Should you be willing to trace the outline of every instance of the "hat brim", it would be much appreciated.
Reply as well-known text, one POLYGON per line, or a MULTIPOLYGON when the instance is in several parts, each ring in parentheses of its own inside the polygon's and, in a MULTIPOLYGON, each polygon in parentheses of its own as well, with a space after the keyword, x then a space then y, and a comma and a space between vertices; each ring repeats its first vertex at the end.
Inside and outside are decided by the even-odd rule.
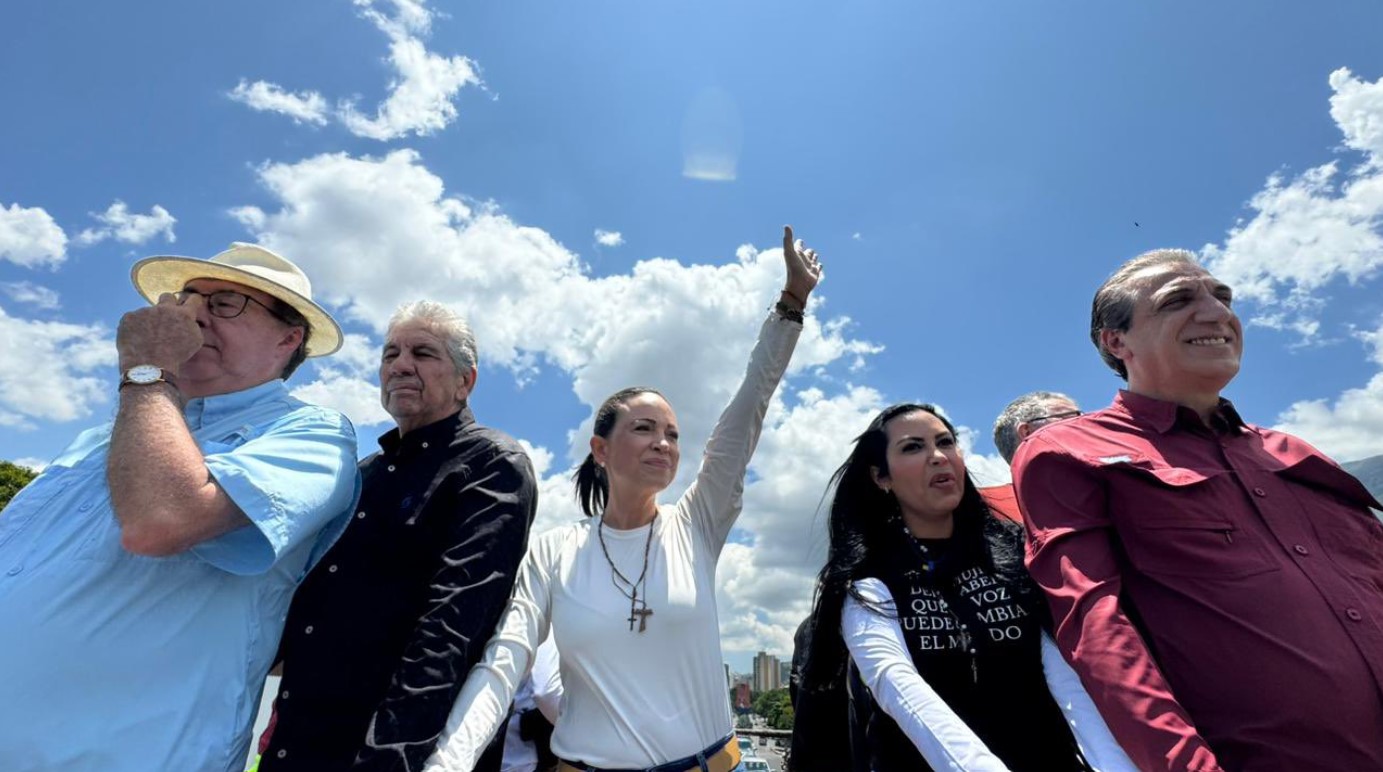
POLYGON ((182 291, 187 282, 197 279, 217 279, 241 284, 258 290, 285 302, 303 315, 311 326, 305 350, 307 358, 330 355, 340 349, 343 339, 343 333, 339 325, 326 310, 311 300, 278 283, 247 271, 197 258, 161 255, 141 259, 131 268, 131 279, 137 291, 151 303, 156 303, 160 295, 182 291))

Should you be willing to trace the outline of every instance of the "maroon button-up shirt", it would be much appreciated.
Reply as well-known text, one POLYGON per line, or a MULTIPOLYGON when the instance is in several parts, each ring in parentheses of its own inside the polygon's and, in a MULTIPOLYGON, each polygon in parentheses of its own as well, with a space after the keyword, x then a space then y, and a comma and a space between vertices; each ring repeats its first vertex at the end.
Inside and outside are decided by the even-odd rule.
POLYGON ((1016 490, 1029 530, 1029 569, 1050 598, 1059 646, 1075 667, 1113 732, 1134 762, 1143 770, 1383 770, 1383 528, 1368 510, 1380 506, 1356 479, 1299 438, 1244 423, 1226 401, 1211 429, 1192 410, 1124 391, 1104 410, 1042 428, 1020 445, 1013 467, 1016 490))

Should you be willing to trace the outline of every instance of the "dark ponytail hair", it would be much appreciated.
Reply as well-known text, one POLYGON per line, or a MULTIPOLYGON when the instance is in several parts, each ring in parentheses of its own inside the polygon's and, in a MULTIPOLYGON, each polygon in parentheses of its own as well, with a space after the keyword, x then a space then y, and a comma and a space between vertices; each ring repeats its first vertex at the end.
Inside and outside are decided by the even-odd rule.
MULTIPOLYGON (((609 494, 609 483, 604 469, 597 464, 592 453, 588 453, 573 476, 576 496, 586 516, 593 517, 604 510, 609 494)), ((595 415, 592 435, 608 439, 615 424, 620 408, 636 396, 649 393, 664 397, 659 391, 650 387, 629 387, 614 393, 601 404, 595 415)))
MULTIPOLYGON (((957 439, 956 427, 930 403, 900 403, 884 409, 856 439, 852 453, 831 478, 827 491, 831 495, 828 559, 818 576, 812 615, 814 631, 802 677, 802 688, 820 690, 841 686, 848 657, 840 631, 841 613, 847 594, 869 609, 883 613, 854 589, 853 581, 891 571, 902 524, 898 501, 875 484, 872 468, 887 476, 887 424, 897 417, 921 411, 936 416, 957 439)), ((962 498, 954 512, 954 543, 957 549, 976 555, 1000 575, 1014 583, 1018 595, 1030 613, 1045 614, 1045 608, 1023 566, 1021 526, 993 516, 966 470, 962 498)))

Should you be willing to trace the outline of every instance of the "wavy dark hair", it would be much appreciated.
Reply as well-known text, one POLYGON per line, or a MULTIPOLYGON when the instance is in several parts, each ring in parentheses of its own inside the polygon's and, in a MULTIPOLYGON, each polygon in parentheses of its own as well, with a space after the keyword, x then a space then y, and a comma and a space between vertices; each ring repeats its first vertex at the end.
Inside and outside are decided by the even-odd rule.
MULTIPOLYGON (((847 594, 877 613, 886 613, 861 596, 852 584, 858 579, 881 576, 896 567, 902 517, 895 496, 882 490, 875 482, 871 469, 882 475, 888 474, 886 425, 895 418, 920 411, 936 416, 954 436, 956 428, 930 403, 902 403, 885 408, 855 440, 855 447, 843 465, 832 475, 827 491, 831 496, 828 559, 818 576, 812 617, 814 629, 801 683, 804 689, 819 690, 842 686, 848 657, 840 631, 842 608, 847 594)), ((979 493, 968 471, 964 472, 963 496, 954 513, 953 547, 976 558, 1011 583, 1025 606, 1046 618, 1045 609, 1023 564, 1023 539, 1021 525, 994 516, 979 493)))
MULTIPOLYGON (((576 496, 586 516, 593 517, 603 512, 609 497, 609 482, 605 470, 597 464, 592 453, 588 453, 573 476, 576 496)), ((642 394, 654 394, 667 400, 656 388, 638 386, 621 389, 602 402, 595 415, 592 435, 608 439, 616 421, 620 409, 632 399, 642 394)))

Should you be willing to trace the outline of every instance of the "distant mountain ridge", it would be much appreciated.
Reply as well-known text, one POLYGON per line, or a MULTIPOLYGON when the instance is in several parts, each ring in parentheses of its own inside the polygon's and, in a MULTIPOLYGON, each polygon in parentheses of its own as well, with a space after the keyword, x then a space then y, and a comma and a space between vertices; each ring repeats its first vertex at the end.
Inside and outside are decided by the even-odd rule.
MULTIPOLYGON (((1377 499, 1383 502, 1383 454, 1347 463, 1341 465, 1345 470, 1356 476, 1373 495, 1377 499)), ((1383 519, 1383 513, 1377 513, 1383 519)))

